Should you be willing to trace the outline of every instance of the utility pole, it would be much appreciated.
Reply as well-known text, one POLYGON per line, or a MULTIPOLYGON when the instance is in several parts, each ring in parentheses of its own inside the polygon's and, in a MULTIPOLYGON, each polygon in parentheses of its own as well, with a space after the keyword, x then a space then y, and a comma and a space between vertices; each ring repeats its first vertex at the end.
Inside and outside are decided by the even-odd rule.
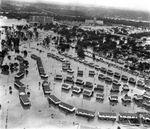
POLYGON ((7 125, 8 119, 8 110, 7 108, 6 120, 6 122, 5 129, 7 129, 7 125))

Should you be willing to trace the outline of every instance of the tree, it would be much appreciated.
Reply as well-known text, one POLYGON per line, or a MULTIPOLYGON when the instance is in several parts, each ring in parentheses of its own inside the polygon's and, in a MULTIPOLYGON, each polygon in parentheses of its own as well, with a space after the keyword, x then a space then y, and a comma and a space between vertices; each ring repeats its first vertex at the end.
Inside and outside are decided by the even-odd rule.
POLYGON ((117 129, 121 129, 120 125, 119 127, 118 125, 117 129))
POLYGON ((10 85, 9 90, 12 90, 12 87, 10 85))
POLYGON ((49 37, 47 36, 44 40, 47 46, 48 44, 49 46, 50 41, 49 37))
POLYGON ((30 96, 30 92, 27 92, 27 95, 30 96))
POLYGON ((93 53, 93 59, 95 59, 95 53, 93 53))
POLYGON ((60 47, 61 51, 64 51, 69 50, 70 46, 69 44, 60 43, 58 47, 59 49, 60 47))
POLYGON ((23 52, 24 56, 25 57, 26 57, 28 53, 25 49, 23 52))
POLYGON ((39 35, 39 32, 37 30, 35 34, 36 35, 36 39, 38 39, 39 35))
POLYGON ((77 55, 82 58, 85 58, 85 54, 83 48, 82 47, 78 47, 77 51, 77 55))

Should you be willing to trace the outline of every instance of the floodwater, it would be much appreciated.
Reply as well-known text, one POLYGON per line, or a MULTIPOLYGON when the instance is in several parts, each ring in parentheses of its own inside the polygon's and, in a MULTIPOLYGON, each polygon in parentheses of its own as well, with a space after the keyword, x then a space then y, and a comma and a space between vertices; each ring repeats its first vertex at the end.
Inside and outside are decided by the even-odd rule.
MULTIPOLYGON (((112 123, 110 122, 99 121, 97 118, 97 114, 100 110, 100 112, 116 112, 117 114, 120 112, 129 112, 131 113, 139 111, 147 112, 146 110, 134 104, 133 102, 129 105, 124 106, 121 101, 121 98, 126 94, 122 93, 118 93, 119 101, 118 105, 111 106, 108 99, 110 95, 110 90, 112 86, 102 81, 98 80, 98 74, 102 72, 94 70, 97 74, 93 77, 88 77, 88 71, 93 69, 91 68, 73 60, 71 60, 71 68, 75 71, 73 75, 75 79, 79 78, 84 80, 84 82, 88 81, 93 82, 94 86, 98 84, 104 85, 104 93, 105 97, 103 102, 96 102, 96 92, 93 97, 89 99, 83 97, 83 95, 75 95, 71 96, 72 92, 65 92, 61 90, 61 85, 64 83, 62 82, 53 81, 57 73, 63 75, 63 80, 67 76, 73 76, 61 70, 62 63, 52 58, 47 58, 47 53, 50 52, 62 57, 64 56, 59 55, 56 49, 53 44, 50 44, 50 49, 46 49, 41 47, 42 46, 37 46, 37 43, 41 43, 43 38, 49 34, 55 35, 50 31, 44 32, 40 30, 40 41, 31 40, 33 41, 22 42, 20 49, 21 51, 26 50, 30 53, 28 55, 25 59, 29 61, 29 74, 20 81, 26 85, 29 85, 29 89, 26 89, 27 93, 29 91, 31 94, 29 98, 31 102, 31 108, 27 110, 24 110, 20 103, 19 98, 19 94, 17 90, 13 87, 14 83, 14 77, 17 72, 13 73, 9 75, 1 75, 1 79, 2 79, 1 83, 0 96, 0 102, 2 105, 2 109, 0 112, 2 123, 0 127, 4 128, 7 114, 8 114, 8 125, 7 123, 8 128, 13 128, 34 127, 34 123, 40 122, 40 126, 47 124, 53 124, 49 117, 51 113, 54 113, 55 119, 60 120, 68 121, 69 122, 73 122, 73 121, 87 125, 113 127, 112 123), (61 111, 57 108, 52 106, 50 108, 46 97, 45 97, 43 93, 42 87, 39 86, 39 82, 42 82, 42 79, 40 78, 35 60, 31 59, 30 56, 31 54, 35 54, 41 57, 45 71, 49 75, 48 80, 51 84, 50 86, 51 90, 51 94, 53 94, 59 98, 60 100, 78 108, 87 109, 96 112, 95 115, 96 116, 94 120, 89 122, 85 119, 74 115, 65 115, 65 113, 61 111), (83 77, 77 77, 77 68, 84 71, 83 77), (9 86, 13 86, 12 87, 13 94, 9 94, 9 86), (35 49, 37 48, 45 51, 41 53, 35 49), (37 112, 41 109, 41 113, 37 112)), ((145 90, 139 89, 135 86, 128 85, 130 86, 129 94, 132 98, 134 94, 143 94, 145 90)), ((109 67, 109 69, 113 70, 114 72, 118 72, 129 77, 133 77, 137 80, 140 78, 123 71, 117 69, 113 67, 109 67)), ((102 67, 108 68, 108 64, 102 64, 104 63, 94 61, 90 58, 86 58, 87 61, 92 62, 102 67)), ((71 48, 67 53, 76 56, 75 50, 71 48)), ((15 53, 10 51, 10 55, 13 57, 11 61, 14 62, 15 53)), ((121 85, 120 90, 121 90, 124 83, 120 81, 121 85)), ((6 56, 4 63, 9 62, 6 56)), ((71 86, 71 84, 67 84, 71 86)), ((104 75, 107 76, 109 75, 104 75)))
POLYGON ((26 20, 27 19, 16 20, 18 19, 9 19, 6 17, 0 16, 0 28, 2 26, 6 26, 19 25, 23 25, 28 24, 26 20))

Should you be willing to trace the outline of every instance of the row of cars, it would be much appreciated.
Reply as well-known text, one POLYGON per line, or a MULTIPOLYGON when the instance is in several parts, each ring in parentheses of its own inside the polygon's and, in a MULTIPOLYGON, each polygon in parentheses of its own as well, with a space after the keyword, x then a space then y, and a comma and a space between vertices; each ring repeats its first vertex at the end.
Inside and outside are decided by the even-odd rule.
MULTIPOLYGON (((106 120, 117 121, 121 123, 128 123, 134 125, 140 125, 140 118, 144 125, 145 124, 146 124, 150 122, 150 114, 142 114, 143 115, 141 119, 139 116, 141 114, 136 113, 124 113, 122 112, 117 115, 116 113, 112 112, 98 112, 97 116, 99 120, 106 120)), ((54 105, 55 105, 55 109, 57 105, 58 107, 58 108, 69 114, 75 113, 75 115, 87 118, 88 120, 96 118, 95 117, 95 112, 90 110, 79 108, 76 109, 75 107, 69 104, 63 102, 58 98, 54 95, 52 95, 52 94, 48 96, 48 100, 49 104, 54 105)))

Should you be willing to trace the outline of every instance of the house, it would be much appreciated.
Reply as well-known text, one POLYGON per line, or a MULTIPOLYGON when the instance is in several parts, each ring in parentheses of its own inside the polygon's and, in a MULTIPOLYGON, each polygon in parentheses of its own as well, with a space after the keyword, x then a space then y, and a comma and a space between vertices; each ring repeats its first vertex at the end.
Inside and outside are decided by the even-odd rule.
POLYGON ((113 102, 117 102, 118 104, 118 96, 112 96, 112 94, 109 98, 109 100, 113 102))
POLYGON ((62 78, 63 80, 62 75, 56 75, 54 79, 57 80, 62 80, 62 78))
POLYGON ((95 75, 95 71, 89 71, 89 76, 94 76, 95 75))
POLYGON ((114 92, 118 93, 119 91, 119 87, 114 86, 113 85, 110 91, 110 92, 114 92))
POLYGON ((25 87, 25 85, 18 80, 15 80, 14 82, 14 86, 15 86, 19 89, 21 87, 25 87))
POLYGON ((144 100, 142 103, 144 106, 149 107, 150 107, 150 100, 144 100))
POLYGON ((112 79, 110 77, 106 77, 105 80, 106 82, 111 83, 112 83, 112 79))
POLYGON ((110 112, 98 112, 98 118, 101 120, 107 120, 116 121, 117 116, 116 113, 110 112))
POLYGON ((103 74, 99 74, 98 78, 103 80, 104 78, 105 80, 105 76, 103 74))
POLYGON ((136 80, 135 79, 131 77, 130 79, 129 77, 129 83, 136 85, 134 84, 136 84, 136 80))
POLYGON ((78 108, 76 112, 76 115, 85 117, 90 118, 94 118, 95 116, 95 112, 89 110, 83 109, 78 108))
POLYGON ((104 72, 104 75, 107 71, 107 69, 103 67, 100 68, 102 69, 100 69, 103 74, 104 72))
POLYGON ((149 127, 150 123, 150 114, 149 113, 143 114, 145 113, 141 114, 142 116, 141 121, 142 119, 142 124, 144 125, 148 125, 149 127))
POLYGON ((50 89, 49 84, 46 80, 44 81, 43 81, 42 85, 44 93, 45 94, 50 94, 50 89))
POLYGON ((117 80, 113 80, 113 86, 117 86, 118 87, 122 85, 117 81, 117 80))
POLYGON ((83 71, 82 70, 78 70, 77 73, 78 76, 83 76, 83 71))
POLYGON ((130 96, 126 95, 121 99, 123 102, 129 102, 130 103, 132 99, 131 98, 130 96))
POLYGON ((148 92, 144 92, 143 96, 143 100, 144 99, 150 100, 150 94, 148 92))
POLYGON ((24 75, 25 73, 21 71, 19 71, 15 76, 16 79, 22 79, 20 78, 24 77, 24 75))
POLYGON ((143 95, 140 95, 134 94, 133 99, 135 101, 142 101, 143 99, 143 95))
POLYGON ((138 80, 137 82, 137 86, 141 87, 142 88, 146 87, 145 86, 145 82, 141 80, 138 80))
POLYGON ((115 72, 114 75, 115 78, 120 79, 121 75, 119 73, 115 72))
POLYGON ((126 84, 124 84, 122 88, 124 91, 129 91, 129 86, 126 84))
POLYGON ((19 98, 21 102, 23 105, 24 106, 31 106, 31 104, 30 100, 29 100, 27 95, 25 94, 21 95, 20 94, 19 98))
POLYGON ((70 82, 74 83, 74 81, 73 77, 69 76, 67 76, 65 80, 64 78, 64 82, 70 82))
POLYGON ((83 85, 84 84, 83 80, 79 79, 77 79, 75 83, 79 85, 83 85))
POLYGON ((121 80, 124 81, 128 81, 128 77, 124 75, 122 75, 121 80))
POLYGON ((136 113, 119 113, 119 122, 123 123, 122 122, 124 123, 128 123, 132 125, 139 125, 140 124, 138 116, 136 113))
POLYGON ((49 95, 48 98, 49 101, 54 103, 56 105, 60 104, 61 100, 60 102, 60 98, 59 100, 55 95, 49 95))
POLYGON ((102 92, 101 94, 99 93, 97 94, 96 95, 96 100, 104 100, 104 94, 102 92))
POLYGON ((69 113, 71 113, 75 112, 75 107, 72 106, 66 103, 62 102, 60 103, 59 104, 59 108, 60 108, 65 111, 69 113))
POLYGON ((97 84, 97 85, 94 89, 94 91, 98 91, 103 92, 104 90, 104 85, 101 85, 97 84))
POLYGON ((112 70, 108 70, 107 73, 108 75, 112 76, 113 75, 113 71, 112 70))
POLYGON ((89 88, 93 89, 91 88, 93 88, 93 84, 94 83, 90 82, 87 81, 84 85, 84 87, 89 88))
POLYGON ((72 92, 78 94, 82 92, 81 88, 77 87, 73 87, 72 90, 72 92))
POLYGON ((70 90, 70 86, 66 84, 62 84, 62 89, 65 90, 69 91, 70 90))
POLYGON ((83 96, 87 97, 91 97, 92 95, 92 91, 87 90, 83 90, 83 96))

